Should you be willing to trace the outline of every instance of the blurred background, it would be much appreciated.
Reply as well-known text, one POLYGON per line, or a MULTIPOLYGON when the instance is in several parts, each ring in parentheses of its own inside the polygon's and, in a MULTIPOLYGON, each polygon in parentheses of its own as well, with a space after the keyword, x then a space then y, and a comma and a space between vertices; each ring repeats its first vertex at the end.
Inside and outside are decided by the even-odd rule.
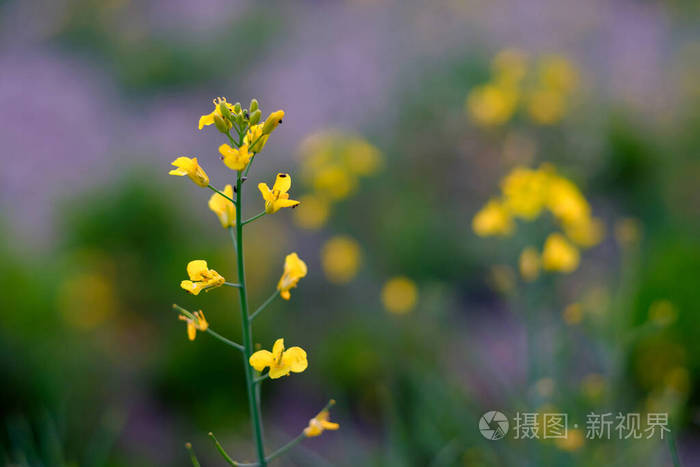
POLYGON ((237 460, 254 458, 240 356, 204 334, 191 343, 170 305, 203 310, 213 330, 240 341, 240 325, 235 289, 223 288, 193 298, 179 288, 188 261, 201 257, 227 278, 235 278, 234 251, 216 216, 205 207, 211 193, 167 173, 175 156, 197 156, 217 187, 231 182, 232 173, 219 162, 216 147, 224 141, 213 127, 197 132, 196 123, 217 95, 245 104, 256 96, 265 114, 283 108, 287 115, 250 171, 245 218, 263 207, 254 183, 272 182, 277 171, 292 174, 292 196, 302 207, 268 216, 247 227, 247 271, 253 306, 263 301, 277 284, 286 252, 297 251, 310 268, 289 302, 276 301, 256 322, 255 342, 268 349, 279 336, 309 352, 307 372, 263 385, 263 413, 269 450, 296 435, 331 396, 339 401, 331 416, 342 428, 301 444, 277 465, 672 465, 666 439, 585 439, 587 413, 667 412, 683 465, 700 465, 700 295, 700 27, 697 1, 572 0, 259 2, 215 0, 4 0, 0 2, 0 278, 3 312, 0 321, 0 457, 9 465, 190 465, 183 443, 191 441, 203 465, 224 465, 205 434, 212 430, 237 460), (597 233, 569 273, 523 270, 520 254, 527 245, 539 252, 556 223, 545 214, 532 221, 517 219, 509 232, 479 228, 474 216, 504 187, 502 180, 516 167, 538 168, 543 164, 577 185, 595 217, 597 233), (486 440, 477 429, 480 415, 498 409, 512 419, 519 412, 565 412, 580 428, 566 440, 486 440))

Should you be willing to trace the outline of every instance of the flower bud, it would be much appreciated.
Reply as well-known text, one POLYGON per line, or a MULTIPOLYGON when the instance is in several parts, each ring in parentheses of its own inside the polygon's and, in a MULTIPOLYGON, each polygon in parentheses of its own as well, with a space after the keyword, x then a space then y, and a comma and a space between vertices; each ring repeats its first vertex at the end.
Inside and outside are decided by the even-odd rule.
POLYGON ((253 98, 250 103, 249 107, 249 111, 252 113, 259 109, 259 104, 257 100, 258 99, 253 98))
POLYGON ((284 116, 284 110, 279 110, 269 115, 264 124, 262 130, 263 135, 269 134, 281 123, 284 116))
POLYGON ((238 101, 235 105, 234 103, 234 109, 233 109, 235 114, 240 114, 241 112, 241 105, 238 101))
POLYGON ((226 119, 231 119, 231 114, 226 102, 220 102, 218 105, 219 112, 220 112, 222 116, 226 119))
POLYGON ((231 127, 231 124, 219 115, 214 115, 213 120, 214 118, 214 123, 217 129, 223 133, 227 134, 231 127))
POLYGON ((256 109, 254 112, 253 110, 250 116, 249 121, 249 122, 251 126, 257 124, 260 120, 262 115, 260 109, 256 109))

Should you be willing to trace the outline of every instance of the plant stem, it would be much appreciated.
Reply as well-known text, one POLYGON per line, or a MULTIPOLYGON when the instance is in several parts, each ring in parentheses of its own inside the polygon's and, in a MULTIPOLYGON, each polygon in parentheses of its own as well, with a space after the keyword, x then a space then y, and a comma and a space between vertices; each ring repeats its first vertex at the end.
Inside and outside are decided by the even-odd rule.
POLYGON ((233 466, 237 466, 238 464, 234 461, 231 458, 228 454, 215 436, 212 432, 207 433, 214 443, 216 448, 224 459, 231 465, 233 466))
POLYGON ((214 337, 219 340, 230 346, 235 348, 240 351, 244 351, 244 347, 241 345, 224 337, 219 334, 208 328, 205 332, 206 332, 214 337))
POLYGON ((265 215, 266 213, 267 212, 263 210, 263 211, 249 219, 245 220, 242 224, 243 225, 245 225, 256 220, 257 219, 265 215))
POLYGON ((268 456, 265 460, 268 462, 279 456, 283 454, 287 451, 306 438, 306 434, 302 431, 298 436, 274 452, 268 456))
POLYGON ((273 301, 279 296, 279 293, 276 289, 271 296, 261 305, 257 308, 255 312, 249 317, 249 321, 251 321, 261 312, 273 301))
POLYGON ((678 454, 676 445, 675 438, 672 433, 668 433, 667 437, 667 441, 671 455, 672 460, 674 467, 681 467, 680 459, 678 454))
POLYGON ((268 464, 265 458, 260 412, 256 402, 255 387, 252 367, 250 366, 249 361, 252 351, 252 333, 248 313, 247 292, 245 282, 245 275, 243 249, 243 226, 241 220, 242 201, 241 190, 241 171, 238 171, 236 185, 236 239, 235 244, 237 256, 237 263, 240 303, 240 307, 242 319, 244 366, 246 379, 247 393, 253 431, 260 467, 264 467, 268 464))
POLYGON ((223 193, 214 187, 210 184, 207 187, 233 203, 235 203, 235 201, 228 196, 223 193))
POLYGON ((241 287, 241 285, 236 283, 224 282, 224 286, 225 285, 232 287, 239 288, 241 287))
POLYGON ((186 449, 188 450, 193 467, 200 467, 200 464, 193 450, 192 446, 189 442, 185 444, 186 449))

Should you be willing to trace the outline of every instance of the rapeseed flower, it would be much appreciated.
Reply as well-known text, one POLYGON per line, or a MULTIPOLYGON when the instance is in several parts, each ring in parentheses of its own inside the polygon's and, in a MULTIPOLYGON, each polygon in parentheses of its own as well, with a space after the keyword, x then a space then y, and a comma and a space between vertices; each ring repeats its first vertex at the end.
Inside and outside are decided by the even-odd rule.
POLYGON ((286 173, 278 173, 274 184, 271 191, 266 183, 259 183, 258 187, 265 202, 265 212, 268 214, 272 214, 278 211, 279 209, 289 207, 295 207, 301 203, 298 201, 289 199, 288 191, 291 187, 291 177, 286 173))
MULTIPOLYGON (((223 228, 235 226, 236 216, 236 209, 234 203, 217 193, 214 193, 211 197, 208 203, 210 210, 214 212, 218 217, 223 228)), ((231 185, 227 184, 222 192, 231 199, 233 196, 233 189, 231 185)))
POLYGON ((283 337, 275 341, 272 351, 262 350, 256 352, 250 356, 249 363, 256 371, 261 372, 267 367, 269 367, 269 378, 274 379, 289 375, 291 371, 297 373, 303 372, 308 367, 307 356, 306 352, 300 347, 291 347, 285 350, 283 337))
POLYGON ((386 310, 395 314, 404 314, 414 309, 418 300, 418 289, 414 281, 406 277, 399 276, 391 279, 384 284, 381 294, 381 301, 386 310))
POLYGON ((325 225, 330 214, 330 207, 328 202, 321 197, 313 195, 305 195, 300 198, 300 203, 304 205, 304 208, 296 211, 293 219, 298 226, 306 229, 313 230, 319 229, 325 225))
POLYGON ((290 300, 290 290, 296 287, 300 279, 306 276, 307 272, 307 267, 304 261, 300 259, 296 253, 290 253, 285 259, 284 270, 277 287, 280 292, 281 297, 286 300, 290 300))
POLYGON ((278 110, 269 115, 266 120, 263 124, 262 129, 262 135, 268 135, 274 131, 280 123, 282 123, 285 114, 283 110, 278 110))
POLYGON ((206 260, 193 260, 188 263, 187 270, 190 280, 185 280, 181 281, 181 288, 197 296, 201 291, 206 290, 224 285, 225 279, 219 273, 214 270, 208 268, 206 260))
POLYGON ((521 275, 524 280, 530 282, 535 280, 539 276, 540 268, 540 259, 539 254, 534 247, 526 247, 522 252, 519 258, 519 270, 521 275))
POLYGON ((517 89, 514 86, 499 84, 488 83, 471 89, 466 101, 466 109, 473 120, 478 124, 485 127, 492 126, 497 126, 505 123, 512 117, 516 110, 519 97, 517 89))
POLYGON ((172 169, 169 173, 170 175, 183 176, 187 176, 196 184, 201 187, 207 187, 209 184, 209 177, 204 171, 198 163, 197 158, 179 157, 172 162, 173 167, 174 166, 178 168, 172 169))
POLYGON ((219 151, 222 157, 221 158, 226 166, 232 170, 241 171, 248 165, 253 154, 248 151, 248 146, 245 144, 236 149, 224 143, 219 147, 219 151))
POLYGON ((195 339, 197 331, 206 331, 209 326, 201 310, 200 310, 193 313, 194 318, 190 318, 184 315, 179 315, 179 319, 187 322, 187 332, 188 338, 191 342, 195 339))
POLYGON ((338 284, 343 284, 352 280, 356 275, 362 261, 362 255, 360 245, 352 238, 348 236, 335 236, 326 242, 321 250, 321 261, 324 272, 329 281, 338 284))
MULTIPOLYGON (((325 409, 320 412, 313 418, 309 422, 308 427, 304 429, 304 435, 307 437, 314 437, 318 436, 322 434, 324 430, 335 430, 339 429, 339 424, 329 421, 330 414, 328 409, 325 409)), ((332 406, 333 401, 331 401, 332 406)))
POLYGON ((542 255, 542 265, 545 270, 566 273, 573 272, 578 266, 580 261, 580 257, 578 249, 566 240, 564 236, 559 233, 551 233, 548 237, 545 242, 542 255))
POLYGON ((213 100, 214 109, 211 113, 201 116, 199 120, 198 127, 200 131, 204 126, 208 126, 216 123, 217 117, 225 126, 225 128, 230 129, 232 125, 230 121, 223 116, 220 106, 224 105, 229 112, 235 112, 233 104, 228 103, 224 97, 218 97, 213 100))
POLYGON ((261 152, 265 145, 270 135, 263 134, 263 124, 258 124, 256 125, 252 125, 247 132, 244 138, 243 143, 249 146, 250 151, 255 154, 261 152))
POLYGON ((499 200, 492 199, 477 213, 472 220, 472 228, 476 234, 483 237, 488 236, 505 236, 509 235, 514 231, 515 227, 511 214, 499 200))
POLYGON ((545 205, 547 199, 548 189, 548 176, 545 170, 541 169, 531 169, 523 167, 516 167, 502 180, 501 185, 505 207, 515 216, 528 220, 533 220, 540 214, 545 205))

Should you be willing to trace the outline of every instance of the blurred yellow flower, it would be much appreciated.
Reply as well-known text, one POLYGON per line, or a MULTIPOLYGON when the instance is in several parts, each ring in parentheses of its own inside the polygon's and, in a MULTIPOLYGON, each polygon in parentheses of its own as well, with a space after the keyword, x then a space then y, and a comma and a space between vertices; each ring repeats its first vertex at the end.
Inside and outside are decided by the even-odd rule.
POLYGON ((565 451, 576 451, 583 447, 585 442, 584 435, 582 430, 577 428, 567 429, 566 437, 562 438, 556 438, 555 443, 558 448, 565 451))
POLYGON ((381 294, 381 298, 383 305, 387 311, 397 314, 403 314, 409 312, 415 308, 418 300, 418 289, 414 281, 406 277, 401 276, 392 278, 384 284, 381 294))
POLYGON ((209 184, 209 178, 207 175, 198 163, 197 158, 179 157, 172 162, 173 166, 178 167, 169 172, 170 175, 183 176, 187 176, 196 184, 201 187, 207 187, 209 184))
POLYGON ((482 126, 497 126, 505 123, 512 117, 516 110, 519 97, 518 92, 514 87, 488 83, 472 89, 467 97, 466 104, 466 110, 474 122, 482 126))
POLYGON ((61 311, 67 322, 77 328, 84 329, 93 329, 104 322, 115 314, 119 308, 114 284, 107 274, 87 271, 67 278, 61 285, 59 289, 58 301, 61 311))
MULTIPOLYGON (((214 193, 211 197, 208 203, 210 210, 214 212, 218 217, 223 228, 235 226, 236 215, 235 205, 229 200, 217 193, 214 193)), ((233 196, 233 189, 231 185, 227 184, 222 192, 231 199, 233 196)))
POLYGON ((505 207, 502 203, 494 199, 488 201, 486 205, 479 211, 476 214, 472 220, 472 229, 478 235, 483 237, 488 236, 505 236, 509 235, 514 231, 515 225, 509 211, 505 207))
POLYGON ((193 260, 188 263, 187 270, 190 280, 185 280, 181 281, 181 288, 197 296, 202 290, 206 290, 224 285, 225 280, 219 273, 212 269, 208 269, 207 262, 204 260, 193 260))
POLYGON ((187 322, 187 332, 188 338, 191 342, 195 339, 197 331, 206 331, 209 326, 201 310, 200 310, 193 313, 194 319, 188 317, 183 315, 179 315, 179 319, 187 322))
POLYGON ((320 412, 313 418, 309 422, 308 427, 304 429, 304 433, 306 437, 313 437, 318 436, 322 434, 324 430, 335 430, 339 429, 339 424, 329 421, 329 415, 330 417, 329 410, 325 409, 320 412))
POLYGON ((265 212, 269 214, 276 213, 280 208, 295 207, 301 203, 298 201, 289 199, 288 191, 291 187, 291 178, 289 174, 285 173, 278 173, 274 184, 271 191, 266 183, 259 183, 258 187, 265 202, 265 212))
POLYGON ((201 130, 204 126, 208 126, 214 124, 217 117, 223 121, 226 126, 230 129, 232 124, 225 118, 223 116, 220 109, 220 105, 225 105, 230 112, 234 112, 234 106, 226 101, 226 98, 218 97, 213 100, 214 110, 210 114, 202 115, 199 120, 198 129, 201 130))
POLYGON ((251 125, 244 138, 243 144, 248 146, 250 151, 255 154, 260 152, 264 147, 270 135, 264 135, 262 129, 263 131, 263 124, 251 125))
POLYGON ((550 89, 536 89, 531 91, 527 99, 527 110, 529 115, 534 122, 543 125, 552 125, 562 120, 566 112, 566 101, 564 96, 558 91, 550 89))
POLYGON ((248 146, 244 144, 238 148, 233 148, 227 144, 223 144, 219 147, 219 151, 222 157, 221 158, 226 166, 232 170, 240 171, 244 169, 250 161, 253 154, 248 151, 248 146))
POLYGON ((573 272, 578 267, 580 259, 579 251, 566 240, 564 236, 558 233, 553 233, 548 236, 545 242, 542 255, 542 264, 544 269, 548 271, 555 271, 565 273, 573 272))
POLYGON ((262 135, 268 135, 277 128, 277 127, 282 121, 284 117, 285 113, 283 110, 279 110, 270 114, 267 118, 262 127, 262 135))
POLYGON ((589 248, 598 244, 603 240, 605 228, 601 220, 594 217, 589 217, 573 223, 564 223, 563 225, 565 234, 579 246, 585 248, 589 248))
POLYGON ((578 223, 587 221, 590 217, 590 206, 581 192, 575 184, 569 180, 553 172, 553 169, 546 168, 542 170, 550 170, 548 177, 547 202, 547 207, 559 221, 565 224, 575 225, 578 223))
POLYGON ((548 178, 546 171, 543 169, 536 170, 523 167, 515 167, 501 182, 501 188, 504 198, 504 206, 514 215, 528 220, 532 220, 540 214, 547 198, 548 178))
POLYGON ((339 166, 332 165, 319 169, 316 173, 313 179, 313 186, 316 191, 329 199, 336 201, 346 198, 355 190, 357 182, 356 177, 347 170, 339 166))
POLYGON ((307 275, 307 267, 304 261, 301 260, 296 253, 286 255, 283 273, 278 284, 277 288, 280 292, 281 297, 286 300, 289 300, 291 296, 290 291, 291 289, 296 287, 300 279, 307 275))
POLYGON ((369 176, 374 174, 380 169, 382 160, 381 155, 378 149, 364 140, 359 138, 349 140, 346 145, 343 155, 349 171, 361 176, 369 176))
POLYGON ((288 375, 292 372, 299 373, 304 371, 308 367, 307 356, 306 352, 301 348, 295 346, 285 350, 283 337, 275 341, 272 351, 262 350, 256 352, 250 356, 249 363, 256 371, 261 372, 268 366, 270 379, 275 379, 288 375))
POLYGON ((503 84, 512 85, 518 84, 525 76, 527 72, 528 58, 526 53, 520 50, 512 48, 508 48, 499 52, 493 59, 491 63, 492 72, 496 81, 503 84))
POLYGON ((343 284, 349 282, 356 276, 362 260, 362 255, 360 245, 352 238, 348 236, 335 236, 327 241, 321 249, 321 261, 324 272, 329 281, 338 284, 343 284))
POLYGON ((659 326, 667 326, 671 324, 676 320, 678 313, 676 308, 671 301, 664 299, 654 301, 650 306, 648 311, 649 315, 649 320, 659 326))
POLYGON ((314 195, 305 195, 300 198, 300 203, 303 204, 303 209, 296 210, 293 219, 299 227, 311 230, 315 230, 321 228, 326 222, 330 214, 330 205, 323 199, 314 195))
POLYGON ((570 325, 574 325, 578 324, 582 321, 583 317, 583 309, 579 303, 574 303, 567 305, 563 312, 563 318, 566 324, 570 325))
POLYGON ((570 93, 578 87, 580 79, 580 73, 574 64, 565 57, 558 55, 550 55, 542 58, 539 63, 539 80, 541 85, 547 88, 566 94, 570 93))
POLYGON ((594 402, 598 401, 603 395, 606 389, 607 384, 603 375, 596 373, 590 373, 584 377, 581 383, 581 390, 584 396, 594 402))
POLYGON ((537 250, 533 247, 526 247, 522 252, 519 258, 519 268, 522 278, 526 281, 530 282, 536 280, 539 275, 540 265, 540 256, 537 250))

